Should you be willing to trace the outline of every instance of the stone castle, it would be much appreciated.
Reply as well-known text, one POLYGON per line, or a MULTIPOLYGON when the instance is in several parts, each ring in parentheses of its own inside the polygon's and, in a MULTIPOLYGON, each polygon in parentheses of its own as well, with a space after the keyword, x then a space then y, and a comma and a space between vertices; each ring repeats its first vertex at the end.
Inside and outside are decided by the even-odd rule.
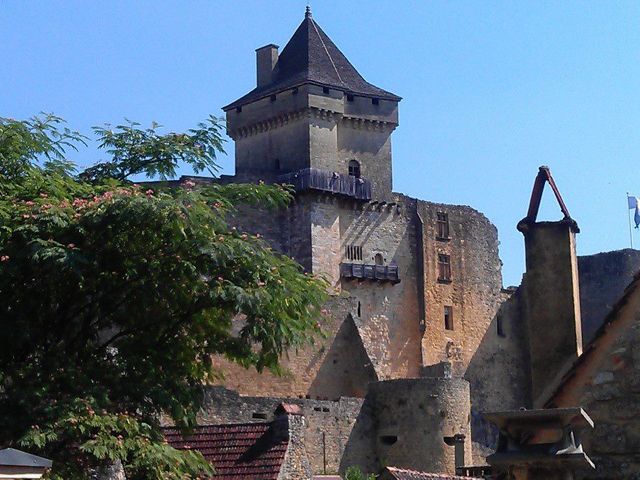
MULTIPOLYGON (((373 473, 388 465, 428 472, 455 472, 465 466, 485 464, 485 457, 495 446, 497 432, 483 420, 481 412, 561 405, 553 399, 573 367, 583 356, 583 347, 599 337, 599 329, 640 266, 640 252, 628 250, 577 258, 575 247, 577 224, 571 217, 547 168, 540 168, 528 214, 517 226, 525 237, 527 270, 520 288, 503 289, 496 227, 481 213, 467 206, 438 204, 405 196, 392 190, 392 133, 398 126, 399 96, 366 82, 308 12, 282 52, 273 44, 256 49, 257 87, 225 107, 228 134, 235 142, 236 174, 217 181, 285 183, 295 187, 295 200, 287 209, 275 212, 246 209, 234 220, 240 229, 261 234, 273 248, 296 259, 307 271, 324 276, 330 283, 326 337, 283 358, 286 375, 259 374, 218 357, 215 362, 226 374, 224 384, 209 389, 201 423, 236 423, 272 421, 277 406, 284 401, 299 405, 305 415, 304 444, 312 473, 338 472, 353 464, 373 473), (555 192, 564 218, 557 222, 537 222, 537 210, 545 183, 555 192)), ((631 461, 626 457, 622 460, 640 472, 640 459, 631 461)))

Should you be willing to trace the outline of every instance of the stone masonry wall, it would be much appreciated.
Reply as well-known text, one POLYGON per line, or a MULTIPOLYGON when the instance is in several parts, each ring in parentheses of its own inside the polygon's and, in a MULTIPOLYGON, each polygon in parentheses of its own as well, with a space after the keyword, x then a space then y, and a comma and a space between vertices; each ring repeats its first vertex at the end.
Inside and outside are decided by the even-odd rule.
POLYGON ((417 378, 384 381, 371 384, 362 410, 369 413, 360 416, 352 432, 353 440, 349 445, 341 466, 342 471, 351 465, 359 465, 364 471, 377 473, 388 465, 428 472, 455 474, 455 450, 444 439, 460 433, 467 437, 465 444, 466 458, 471 459, 469 420, 469 386, 465 380, 457 378, 417 378), (374 424, 366 423, 367 418, 374 418, 374 424), (355 447, 362 443, 362 448, 355 447))
POLYGON ((501 262, 498 255, 498 245, 497 230, 483 214, 467 206, 457 206, 418 201, 418 211, 423 227, 422 239, 424 264, 424 283, 425 329, 422 342, 422 355, 425 366, 444 361, 452 362, 456 373, 463 375, 504 299, 502 291, 501 262), (438 279, 438 254, 449 255, 451 266, 451 282, 445 282, 438 279), (450 238, 437 239, 437 212, 448 214, 450 238), (452 306, 453 318, 453 330, 444 329, 444 306, 452 306))
POLYGON ((623 480, 640 478, 640 296, 636 285, 636 290, 619 312, 604 334, 598 337, 596 346, 576 369, 553 399, 553 406, 582 406, 595 422, 595 430, 586 430, 582 436, 584 449, 596 465, 596 470, 583 473, 579 478, 605 480, 623 480))
POLYGON ((282 467, 278 476, 278 480, 288 480, 292 479, 307 480, 311 480, 312 474, 312 470, 307 451, 305 434, 306 422, 306 418, 302 415, 286 415, 286 419, 288 424, 288 445, 282 467))
POLYGON ((274 419, 274 412, 277 406, 283 402, 301 405, 305 420, 304 429, 304 441, 307 454, 314 474, 329 473, 337 473, 341 458, 349 440, 353 426, 359 414, 363 401, 362 399, 343 397, 335 401, 300 398, 239 396, 236 392, 220 387, 212 387, 207 390, 205 404, 198 418, 199 424, 244 423, 270 421, 274 419))
POLYGON ((621 296, 626 286, 632 281, 634 274, 640 271, 640 250, 625 249, 617 251, 606 252, 593 255, 578 257, 578 264, 580 284, 580 296, 583 340, 585 344, 589 342, 611 308, 621 296))
MULTIPOLYGON (((333 383, 330 376, 324 376, 328 383, 326 388, 314 382, 327 362, 332 362, 335 351, 331 349, 338 336, 338 351, 357 351, 361 342, 358 336, 351 335, 347 338, 340 334, 342 326, 350 314, 355 313, 357 307, 352 298, 334 294, 324 306, 328 313, 322 320, 322 327, 325 335, 312 338, 313 343, 308 343, 286 353, 281 360, 283 375, 276 375, 268 371, 259 373, 253 368, 248 369, 219 356, 213 357, 214 366, 224 374, 221 384, 244 395, 293 397, 310 395, 312 390, 315 397, 336 399, 343 394, 334 387, 347 382, 339 379, 333 383)), ((353 372, 352 377, 360 374, 362 378, 358 389, 366 388, 369 379, 370 371, 366 359, 360 366, 360 373, 353 372)), ((358 365, 353 365, 352 370, 358 369, 358 365)))
POLYGON ((397 265, 399 273, 400 283, 342 279, 342 295, 349 295, 357 304, 355 320, 365 347, 379 379, 418 376, 422 361, 420 356, 421 318, 417 281, 419 271, 416 228, 415 201, 407 197, 397 195, 392 204, 370 205, 357 208, 343 208, 340 213, 341 243, 341 262, 375 264, 376 255, 380 257, 383 265, 397 265), (363 254, 363 261, 349 260, 343 255, 348 245, 361 246, 363 254))
MULTIPOLYGON (((343 118, 339 124, 337 135, 337 142, 338 152, 337 161, 341 172, 348 173, 348 165, 350 160, 356 160, 360 164, 362 177, 368 180, 372 183, 373 198, 377 200, 387 200, 391 197, 392 187, 391 134, 396 125, 381 126, 377 124, 374 128, 370 123, 351 118, 343 118)), ((361 100, 370 102, 370 99, 361 98, 361 100)))
POLYGON ((503 291, 504 301, 496 315, 492 320, 479 346, 468 365, 465 376, 470 383, 471 397, 471 426, 474 451, 474 464, 483 464, 486 456, 494 451, 498 441, 498 431, 493 425, 483 419, 482 413, 509 410, 517 410, 522 407, 531 408, 531 386, 528 347, 528 332, 521 313, 521 293, 519 289, 503 291))

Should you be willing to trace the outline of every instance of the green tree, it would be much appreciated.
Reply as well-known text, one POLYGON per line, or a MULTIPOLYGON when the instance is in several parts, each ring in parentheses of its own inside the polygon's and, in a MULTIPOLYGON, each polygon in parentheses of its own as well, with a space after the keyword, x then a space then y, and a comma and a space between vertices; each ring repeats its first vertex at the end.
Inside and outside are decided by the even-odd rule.
POLYGON ((359 467, 355 466, 351 466, 346 469, 345 476, 345 480, 375 480, 376 476, 373 474, 366 475, 359 467))
POLYGON ((121 460, 130 479, 194 478, 211 470, 198 453, 175 451, 163 442, 159 418, 166 415, 185 428, 192 426, 203 395, 202 385, 220 373, 211 368, 211 355, 221 354, 248 367, 278 371, 278 359, 285 350, 308 340, 319 328, 319 309, 327 286, 322 281, 304 274, 296 262, 271 250, 261 238, 236 230, 226 222, 239 204, 257 204, 276 208, 285 206, 292 196, 286 188, 262 185, 196 185, 188 182, 184 189, 137 185, 128 180, 133 175, 165 178, 173 176, 180 162, 188 164, 196 171, 217 171, 216 154, 222 151, 221 129, 215 117, 184 134, 160 134, 158 124, 143 130, 136 123, 95 129, 99 145, 111 158, 78 174, 64 153, 89 139, 66 128, 62 119, 49 115, 25 121, 0 119, 0 391, 0 444, 26 447, 54 460, 53 478, 87 478, 88 470, 121 460), (232 327, 232 320, 243 322, 239 334, 232 327))

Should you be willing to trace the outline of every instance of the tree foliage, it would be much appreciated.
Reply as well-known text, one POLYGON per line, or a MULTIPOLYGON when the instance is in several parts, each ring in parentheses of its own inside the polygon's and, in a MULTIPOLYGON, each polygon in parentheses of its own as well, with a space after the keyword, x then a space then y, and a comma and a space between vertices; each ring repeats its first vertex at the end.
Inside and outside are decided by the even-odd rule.
POLYGON ((375 480, 376 476, 373 474, 368 475, 362 472, 360 468, 356 466, 351 466, 346 469, 345 476, 345 480, 375 480))
POLYGON ((319 331, 319 307, 324 299, 325 283, 303 273, 296 262, 271 250, 259 236, 249 235, 228 224, 240 203, 282 208, 291 198, 285 187, 258 185, 196 185, 188 181, 183 188, 133 184, 127 179, 132 175, 172 177, 182 161, 197 170, 216 170, 216 153, 223 149, 219 123, 213 118, 184 134, 160 134, 157 125, 143 131, 136 123, 95 129, 99 144, 111 158, 78 174, 64 153, 88 139, 66 128, 60 118, 47 116, 24 121, 0 119, 0 329, 0 443, 27 447, 54 460, 53 478, 86 478, 87 470, 120 458, 130 478, 195 478, 210 468, 197 453, 175 451, 162 442, 159 418, 168 414, 178 426, 192 427, 202 398, 202 385, 220 373, 211 368, 211 355, 220 354, 246 366, 277 371, 279 355, 319 331), (239 332, 231 327, 233 321, 242 323, 239 332))

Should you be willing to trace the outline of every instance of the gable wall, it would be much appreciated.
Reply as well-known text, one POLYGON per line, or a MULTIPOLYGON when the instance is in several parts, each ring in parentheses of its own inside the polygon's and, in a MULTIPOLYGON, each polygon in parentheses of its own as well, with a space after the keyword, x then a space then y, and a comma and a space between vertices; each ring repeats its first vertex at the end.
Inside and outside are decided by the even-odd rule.
POLYGON ((596 479, 631 479, 640 477, 640 292, 636 283, 625 304, 617 313, 614 320, 607 328, 606 332, 595 340, 595 348, 587 352, 553 399, 552 404, 559 407, 568 406, 581 406, 594 421, 595 429, 585 431, 582 436, 585 451, 596 464, 596 470, 582 474, 581 478, 596 479))

